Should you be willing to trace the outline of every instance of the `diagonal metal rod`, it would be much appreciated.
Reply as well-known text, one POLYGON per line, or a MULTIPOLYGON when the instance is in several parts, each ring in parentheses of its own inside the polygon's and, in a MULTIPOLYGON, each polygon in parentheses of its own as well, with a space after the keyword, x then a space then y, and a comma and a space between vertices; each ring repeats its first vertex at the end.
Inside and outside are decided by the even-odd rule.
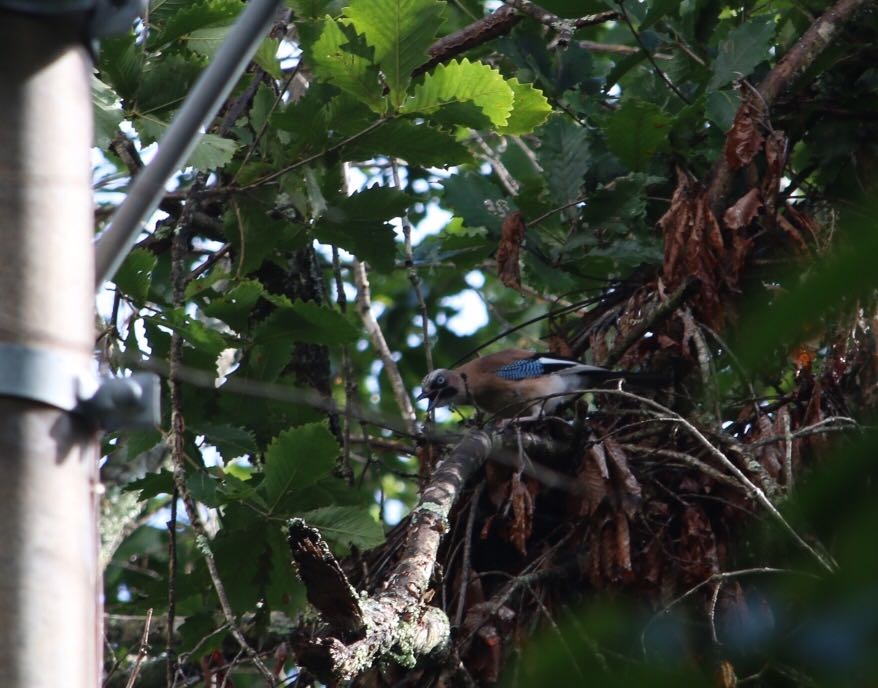
POLYGON ((107 228, 95 242, 95 266, 96 288, 100 288, 104 282, 112 278, 134 243, 146 220, 156 209, 163 194, 166 181, 187 159, 198 140, 201 127, 213 117, 234 86, 262 39, 282 0, 250 0, 226 40, 220 47, 214 59, 200 77, 159 144, 158 150, 152 161, 135 177, 128 195, 113 215, 107 228))

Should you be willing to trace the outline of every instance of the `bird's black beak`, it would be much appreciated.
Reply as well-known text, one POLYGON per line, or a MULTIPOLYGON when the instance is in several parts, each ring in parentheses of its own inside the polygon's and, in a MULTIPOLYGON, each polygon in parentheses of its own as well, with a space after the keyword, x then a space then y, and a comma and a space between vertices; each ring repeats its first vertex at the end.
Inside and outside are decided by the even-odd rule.
POLYGON ((416 401, 419 401, 423 399, 428 399, 428 403, 427 412, 432 411, 439 399, 439 395, 437 391, 423 390, 416 398, 416 401))

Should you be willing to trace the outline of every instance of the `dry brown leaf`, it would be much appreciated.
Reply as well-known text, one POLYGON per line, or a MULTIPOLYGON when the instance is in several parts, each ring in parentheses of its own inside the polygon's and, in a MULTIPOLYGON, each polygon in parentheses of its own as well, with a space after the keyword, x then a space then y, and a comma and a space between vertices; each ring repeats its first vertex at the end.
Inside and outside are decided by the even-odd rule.
POLYGON ((664 236, 665 254, 662 275, 668 289, 674 288, 685 280, 694 277, 699 280, 701 288, 695 298, 701 318, 714 325, 722 320, 724 310, 719 291, 722 284, 735 289, 737 274, 730 276, 726 274, 727 260, 725 242, 718 222, 710 208, 707 191, 686 172, 678 167, 678 183, 672 198, 670 207, 658 222, 664 236))
POLYGON ((607 483, 609 475, 604 449, 601 444, 593 444, 584 456, 577 472, 576 479, 578 490, 582 496, 578 516, 591 516, 607 496, 607 483))
POLYGON ((761 132, 764 119, 764 110, 761 100, 748 86, 742 85, 742 100, 734 119, 731 129, 726 133, 725 148, 725 158, 731 169, 735 170, 743 168, 750 163, 763 146, 764 138, 761 132))
POLYGON ((509 536, 510 541, 519 553, 523 556, 527 556, 527 542, 532 532, 534 503, 532 495, 524 483, 520 480, 520 476, 516 473, 513 477, 510 484, 510 498, 513 516, 509 536))
POLYGON ((773 215, 775 198, 780 189, 780 183, 787 160, 788 140, 782 131, 774 130, 766 137, 765 144, 766 170, 762 182, 762 188, 763 196, 766 200, 766 210, 773 215))
POLYGON ((738 230, 747 226, 752 222, 761 207, 763 207, 763 203, 760 191, 756 188, 752 188, 733 205, 726 210, 723 216, 724 225, 731 230, 738 230))
POLYGON ((793 241, 797 251, 801 253, 807 252, 808 247, 798 228, 791 223, 784 215, 779 213, 777 216, 777 222, 780 227, 793 241))
POLYGON ((681 564, 689 580, 693 584, 702 581, 720 570, 715 536, 710 521, 702 509, 696 506, 687 506, 683 513, 682 522, 683 526, 679 542, 681 564))
MULTIPOLYGON (((782 467, 782 445, 776 442, 772 442, 763 445, 758 448, 756 452, 756 456, 759 462, 772 478, 777 478, 780 474, 782 467)), ((762 439, 774 437, 777 434, 773 423, 765 414, 761 414, 757 421, 757 431, 754 435, 754 439, 762 439)))
POLYGON ((613 438, 607 437, 603 443, 606 449, 607 455, 611 460, 613 484, 620 503, 625 513, 629 518, 634 516, 640 509, 642 498, 642 490, 639 482, 630 469, 625 452, 613 438))
POLYGON ((509 214, 504 218, 501 230, 501 238, 496 255, 498 274, 501 280, 506 286, 517 289, 521 287, 519 258, 521 246, 524 239, 526 227, 521 212, 516 211, 509 214))
POLYGON ((614 521, 615 529, 615 561, 617 568, 625 574, 630 574, 632 571, 631 550, 630 533, 628 517, 622 511, 616 511, 614 521))

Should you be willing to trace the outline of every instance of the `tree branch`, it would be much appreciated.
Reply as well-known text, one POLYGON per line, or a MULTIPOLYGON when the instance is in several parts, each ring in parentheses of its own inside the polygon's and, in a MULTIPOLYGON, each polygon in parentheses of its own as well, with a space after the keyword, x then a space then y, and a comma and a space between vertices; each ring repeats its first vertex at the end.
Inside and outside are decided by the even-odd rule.
POLYGON ((358 312, 373 344, 382 361, 392 389, 408 432, 414 433, 416 416, 408 391, 405 386, 380 326, 371 308, 371 292, 365 264, 356 260, 353 267, 354 280, 358 290, 356 302, 358 312))
POLYGON ((501 7, 491 14, 484 17, 458 31, 438 39, 428 50, 430 57, 428 61, 414 70, 411 76, 416 77, 428 71, 438 64, 445 62, 462 53, 508 33, 516 25, 520 22, 522 17, 509 7, 501 7))
MULTIPOLYGON (((772 106, 778 97, 806 68, 812 64, 823 51, 838 36, 845 24, 849 22, 857 11, 870 4, 869 0, 840 0, 820 16, 766 76, 756 89, 767 111, 772 106)), ((731 189, 732 177, 732 169, 723 154, 717 160, 712 171, 708 188, 709 205, 717 217, 721 215, 731 189)), ((746 99, 741 105, 746 105, 746 99)))
POLYGON ((573 33, 577 29, 618 19, 620 14, 612 10, 583 16, 576 19, 568 19, 562 18, 548 11, 530 0, 502 0, 506 5, 514 8, 552 29, 557 35, 549 47, 559 46, 566 47, 570 43, 573 33))
MULTIPOLYGON (((448 643, 450 630, 448 618, 440 609, 427 605, 428 592, 440 543, 448 530, 448 516, 468 480, 486 461, 496 447, 501 446, 496 437, 480 430, 474 430, 465 435, 445 460, 440 463, 422 494, 418 505, 411 513, 405 544, 400 560, 378 594, 366 599, 359 598, 352 592, 345 598, 349 604, 358 603, 364 636, 348 644, 332 636, 307 641, 297 651, 299 662, 324 681, 349 680, 371 666, 379 659, 392 658, 403 665, 412 665, 421 656, 445 647, 448 643)), ((347 612, 339 616, 346 625, 358 616, 347 612)), ((337 565, 327 562, 327 571, 335 569, 337 565)))

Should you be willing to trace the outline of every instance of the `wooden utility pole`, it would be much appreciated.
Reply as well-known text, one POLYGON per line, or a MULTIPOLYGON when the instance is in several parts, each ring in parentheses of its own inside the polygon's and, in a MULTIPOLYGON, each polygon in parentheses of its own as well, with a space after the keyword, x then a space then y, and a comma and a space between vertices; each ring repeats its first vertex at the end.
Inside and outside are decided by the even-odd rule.
MULTIPOLYGON (((75 384, 75 377, 90 378, 94 336, 92 216, 90 147, 92 139, 91 60, 84 43, 83 16, 35 17, 0 9, 0 355, 0 377, 21 379, 22 387, 75 384), (60 365, 37 365, 47 360, 60 365)), ((0 397, 0 685, 4 688, 95 688, 100 683, 100 591, 97 561, 97 442, 95 432, 69 412, 5 390, 0 397)))

